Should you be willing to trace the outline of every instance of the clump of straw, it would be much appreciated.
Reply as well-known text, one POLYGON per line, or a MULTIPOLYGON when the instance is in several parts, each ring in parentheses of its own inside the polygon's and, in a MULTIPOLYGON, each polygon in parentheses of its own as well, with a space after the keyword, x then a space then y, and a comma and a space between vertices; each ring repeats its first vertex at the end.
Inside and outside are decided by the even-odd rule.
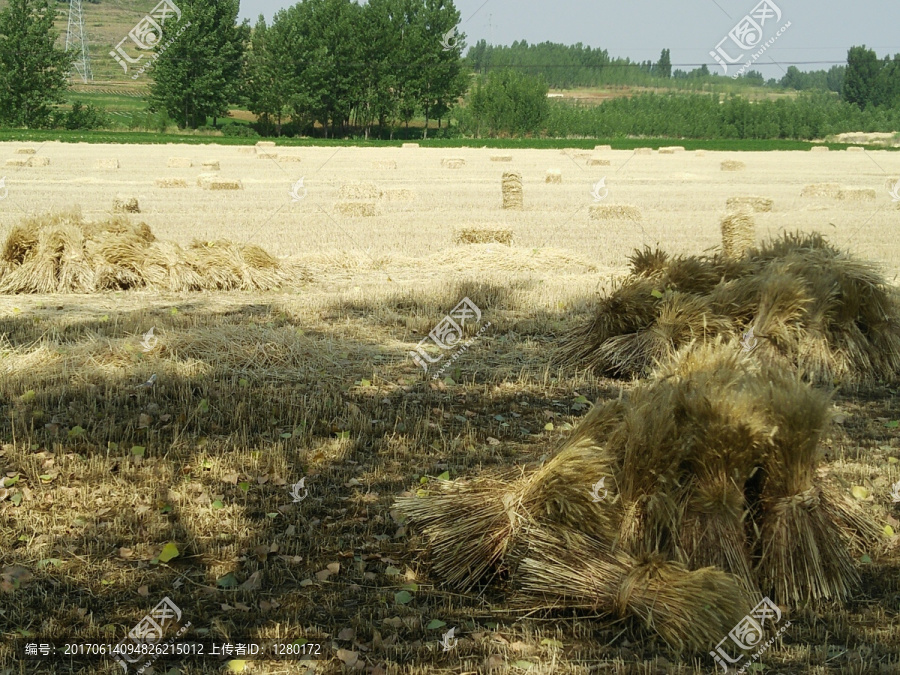
POLYGON ((386 188, 381 191, 380 198, 387 202, 400 201, 412 201, 416 199, 416 192, 407 188, 386 188))
POLYGON ((653 149, 649 147, 634 148, 634 155, 652 155, 653 149))
POLYGON ((457 157, 445 157, 441 159, 441 166, 444 168, 455 169, 459 169, 464 167, 467 161, 463 158, 457 157))
POLYGON ((282 162, 292 162, 297 163, 302 161, 301 157, 297 155, 286 155, 278 154, 277 157, 277 161, 282 162))
POLYGON ((372 167, 377 170, 393 170, 397 169, 397 165, 396 161, 392 160, 377 160, 372 163, 372 167))
POLYGON ((5 164, 8 166, 24 167, 29 166, 29 159, 23 158, 11 158, 6 160, 5 164))
POLYGON ((406 143, 402 143, 401 148, 405 149, 409 149, 418 148, 420 147, 419 143, 413 142, 404 142, 406 143))
POLYGON ((373 182, 354 182, 356 183, 345 184, 340 187, 339 192, 340 199, 345 200, 357 200, 378 199, 381 195, 381 191, 373 182))
POLYGON ((508 245, 512 244, 513 233, 511 229, 499 226, 475 226, 460 228, 454 231, 453 242, 459 244, 473 244, 496 243, 508 245))
POLYGON ((344 201, 338 202, 335 206, 335 211, 342 215, 350 217, 372 217, 378 215, 375 202, 359 201, 344 201))
POLYGON ((116 197, 114 200, 112 209, 114 213, 140 213, 141 211, 139 205, 138 199, 134 197, 116 197))
POLYGON ((729 211, 749 210, 753 212, 772 212, 773 200, 769 198, 758 196, 735 196, 727 198, 726 202, 726 206, 729 211))
POLYGON ((740 171, 745 170, 746 166, 744 162, 735 160, 723 160, 720 165, 721 171, 727 171, 731 172, 736 171, 740 171))
POLYGON ((276 143, 271 141, 259 141, 255 144, 257 148, 272 148, 276 147, 276 143))
POLYGON ((513 158, 511 154, 500 154, 496 155, 490 155, 490 161, 495 162, 511 162, 513 158))
POLYGON ((32 167, 41 167, 48 166, 52 163, 49 157, 37 156, 32 156, 28 161, 27 166, 32 167))
POLYGON ((815 145, 811 147, 810 146, 810 151, 813 152, 826 152, 830 150, 828 146, 820 145, 815 145))
POLYGON ((590 220, 625 220, 637 222, 642 220, 642 213, 638 207, 630 205, 618 205, 592 204, 589 209, 590 220))
POLYGON ((587 166, 610 166, 611 163, 610 160, 597 157, 590 157, 587 161, 587 166))
POLYGON ((840 185, 836 183, 821 183, 817 184, 805 184, 800 193, 802 197, 825 197, 836 198, 841 189, 840 185))
POLYGON ((611 151, 612 149, 611 145, 605 144, 603 145, 596 145, 594 149, 595 152, 611 151))
POLYGON ((160 188, 187 188, 188 186, 186 180, 181 178, 161 178, 155 180, 155 185, 160 188))
POLYGON ((860 146, 848 146, 845 151, 852 152, 864 152, 864 147, 860 146))
POLYGON ((38 151, 34 148, 26 147, 24 148, 19 148, 15 151, 17 155, 18 154, 27 155, 34 155, 38 151))
POLYGON ((721 221, 722 247, 725 256, 732 259, 743 257, 744 253, 755 245, 756 238, 755 231, 755 225, 750 209, 745 209, 727 214, 721 221))
POLYGON ((838 192, 836 196, 837 200, 852 201, 872 201, 876 199, 876 192, 874 188, 858 188, 842 187, 838 192))
POLYGON ((192 168, 193 164, 192 160, 190 158, 178 157, 170 157, 167 162, 167 168, 192 168))
POLYGON ((217 160, 207 160, 202 162, 202 168, 207 171, 220 171, 220 162, 217 160))
POLYGON ((556 168, 552 169, 548 169, 545 176, 545 183, 562 183, 562 174, 560 169, 556 168))
POLYGON ((520 173, 512 172, 504 172, 502 179, 502 209, 513 209, 518 210, 523 208, 522 178, 520 173))

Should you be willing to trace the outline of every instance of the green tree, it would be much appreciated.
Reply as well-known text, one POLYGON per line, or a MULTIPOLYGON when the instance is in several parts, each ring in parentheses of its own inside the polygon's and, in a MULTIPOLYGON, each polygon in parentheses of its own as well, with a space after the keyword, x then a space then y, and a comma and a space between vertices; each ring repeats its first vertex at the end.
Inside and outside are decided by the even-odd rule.
POLYGON ((871 104, 876 96, 877 79, 881 65, 874 51, 866 48, 864 45, 851 47, 848 53, 847 66, 844 76, 843 87, 841 93, 844 100, 854 104, 862 109, 871 104))
POLYGON ((670 49, 663 49, 661 53, 660 59, 655 66, 654 73, 655 76, 667 79, 671 77, 672 71, 670 53, 670 49))
POLYGON ((8 6, 0 12, 0 124, 8 126, 43 127, 50 123, 53 104, 62 103, 68 86, 67 75, 72 65, 72 56, 54 45, 59 32, 54 29, 55 5, 48 0, 9 0, 8 6))
POLYGON ((464 36, 449 37, 460 21, 460 14, 451 0, 424 0, 424 5, 417 19, 416 29, 417 84, 418 103, 425 117, 424 138, 427 138, 429 120, 443 117, 466 89, 467 79, 463 72, 460 58, 464 36))
POLYGON ((238 25, 239 0, 183 0, 178 4, 184 13, 178 23, 168 23, 161 44, 156 47, 156 64, 151 72, 153 79, 150 89, 150 110, 164 110, 183 128, 196 128, 205 124, 209 116, 214 118, 228 116, 228 104, 237 100, 241 81, 245 44, 251 35, 248 24, 238 25))
POLYGON ((261 126, 265 129, 274 129, 276 135, 280 135, 283 121, 290 114, 291 78, 289 74, 289 64, 279 57, 281 33, 268 29, 264 18, 261 14, 252 32, 248 49, 245 54, 244 77, 241 91, 249 110, 257 116, 261 126))
POLYGON ((492 71, 476 84, 469 97, 468 106, 465 117, 475 133, 480 135, 484 129, 491 136, 502 134, 521 135, 540 132, 548 118, 550 110, 547 98, 548 86, 542 77, 534 77, 509 69, 498 71, 492 71))

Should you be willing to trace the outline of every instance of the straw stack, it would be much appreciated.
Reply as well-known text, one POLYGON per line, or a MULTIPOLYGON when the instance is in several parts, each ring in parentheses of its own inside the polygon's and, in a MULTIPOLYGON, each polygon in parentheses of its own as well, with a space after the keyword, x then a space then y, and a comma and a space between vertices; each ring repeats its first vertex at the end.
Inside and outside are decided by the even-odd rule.
POLYGON ((160 178, 155 180, 155 185, 160 188, 187 188, 188 186, 186 180, 179 178, 160 178))
POLYGON ((453 157, 445 157, 441 159, 441 166, 444 168, 455 169, 459 169, 464 167, 466 163, 465 158, 453 157))
POLYGON ((256 147, 259 148, 272 148, 276 147, 276 143, 271 141, 260 141, 256 143, 256 147))
POLYGON ((28 147, 20 148, 16 150, 16 154, 29 155, 33 155, 37 153, 36 149, 28 147))
POLYGON ((557 168, 552 168, 547 170, 545 177, 545 183, 562 183, 562 177, 561 170, 557 168))
POLYGON ((721 171, 728 171, 732 172, 745 170, 746 166, 744 162, 735 160, 723 160, 720 165, 721 171))
POLYGON ((358 201, 344 201, 336 203, 335 208, 336 212, 342 215, 350 217, 373 217, 377 215, 376 205, 374 202, 358 201))
POLYGON ((207 160, 202 162, 202 168, 207 171, 220 171, 220 162, 217 160, 207 160))
POLYGON ((6 166, 10 166, 23 167, 29 166, 29 159, 25 158, 11 158, 6 160, 6 166))
POLYGON ((381 198, 381 190, 372 182, 362 181, 342 185, 339 190, 339 197, 343 200, 369 200, 381 198))
POLYGON ((49 157, 37 156, 32 156, 28 161, 28 167, 39 167, 48 166, 52 163, 49 157))
POLYGON ((513 158, 511 154, 499 154, 497 155, 490 155, 490 162, 511 162, 513 158))
POLYGON ((513 236, 512 230, 506 227, 489 225, 480 225, 460 228, 454 231, 453 241, 457 244, 480 244, 495 243, 511 245, 513 236))
POLYGON ((504 172, 502 179, 502 209, 514 209, 519 210, 523 208, 523 201, 522 178, 520 173, 512 172, 504 172))
POLYGON ((610 151, 612 150, 611 145, 606 144, 608 145, 596 145, 594 149, 595 152, 599 152, 610 151))
POLYGON ((386 188, 381 191, 380 196, 381 199, 388 202, 411 201, 415 200, 417 196, 416 192, 413 190, 405 188, 386 188))
POLYGON ((735 196, 727 198, 726 202, 726 206, 729 211, 733 211, 748 210, 754 212, 772 212, 773 200, 769 198, 758 196, 735 196))
POLYGON ((302 161, 301 157, 297 155, 286 155, 278 154, 277 157, 277 161, 282 162, 289 162, 298 163, 302 161))
POLYGON ((837 200, 852 201, 874 201, 876 198, 876 191, 872 188, 858 188, 842 187, 838 192, 836 196, 837 200))
POLYGON ((611 163, 610 160, 597 157, 592 157, 587 160, 587 166, 610 166, 611 163))
POLYGON ((810 151, 815 152, 826 152, 830 150, 829 147, 822 145, 815 145, 810 148, 810 151))
POLYGON ((747 209, 727 214, 721 221, 722 243, 722 249, 725 256, 730 259, 740 259, 746 251, 753 247, 756 241, 755 226, 751 210, 747 209))
POLYGON ((837 198, 838 193, 841 191, 841 186, 836 183, 821 183, 817 184, 807 184, 801 189, 801 197, 822 197, 837 198))
POLYGON ((642 220, 642 214, 639 208, 631 205, 597 204, 592 204, 589 209, 590 220, 625 220, 637 222, 642 220))
POLYGON ((653 149, 649 147, 634 148, 634 155, 652 155, 653 149))
POLYGON ((170 157, 167 162, 167 168, 192 168, 193 164, 191 158, 177 157, 170 157))
POLYGON ((848 146, 845 151, 852 152, 864 152, 864 147, 860 146, 848 146))
POLYGON ((402 143, 401 148, 405 149, 409 149, 418 148, 420 147, 419 143, 413 142, 404 142, 406 143, 402 143))
POLYGON ((117 196, 114 200, 112 209, 114 213, 140 213, 141 211, 139 205, 138 199, 134 197, 125 197, 117 196))

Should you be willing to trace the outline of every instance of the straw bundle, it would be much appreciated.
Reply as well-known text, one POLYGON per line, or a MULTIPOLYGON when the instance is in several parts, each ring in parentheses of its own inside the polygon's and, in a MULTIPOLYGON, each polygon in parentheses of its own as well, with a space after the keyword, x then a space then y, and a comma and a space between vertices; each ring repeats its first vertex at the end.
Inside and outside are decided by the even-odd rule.
POLYGON ((511 229, 500 226, 474 226, 461 228, 454 231, 453 242, 459 244, 474 244, 495 243, 511 245, 512 241, 513 233, 511 229))
POLYGON ((885 179, 884 186, 886 190, 892 191, 899 181, 900 183, 900 177, 896 176, 890 176, 885 179))
POLYGON ((120 215, 98 222, 86 222, 78 211, 47 214, 27 219, 12 229, 0 254, 6 272, 0 279, 0 293, 91 293, 100 291, 142 288, 159 290, 188 291, 220 289, 271 290, 290 282, 294 273, 258 247, 227 242, 197 245, 185 251, 172 242, 158 242, 145 223, 135 225, 120 215))
POLYGON ((587 166, 610 166, 611 163, 610 160, 596 157, 592 157, 587 160, 587 166))
POLYGON ((642 220, 642 214, 639 208, 631 205, 618 205, 592 204, 589 210, 590 219, 595 220, 626 220, 638 222, 642 220))
POLYGON ((499 155, 490 155, 490 162, 511 162, 513 158, 512 155, 506 154, 499 155))
POLYGON ((202 168, 207 171, 220 171, 220 162, 217 160, 207 160, 202 162, 202 168))
POLYGON ((378 199, 381 195, 381 191, 373 182, 354 182, 356 183, 345 184, 340 187, 339 192, 340 199, 345 200, 357 200, 378 199))
POLYGON ((729 213, 721 220, 722 244, 723 253, 727 258, 736 259, 742 257, 747 250, 755 245, 755 224, 750 210, 745 210, 734 213, 729 213))
POLYGON ((37 150, 33 148, 27 147, 25 148, 20 148, 15 151, 16 154, 28 155, 32 155, 36 154, 37 150))
POLYGON ((202 188, 210 190, 242 190, 243 186, 241 180, 230 179, 232 180, 214 177, 203 183, 202 188))
POLYGON ((338 202, 335 206, 336 212, 342 215, 350 217, 372 217, 377 215, 376 205, 374 202, 358 201, 346 201, 338 202))
POLYGON ((259 148, 272 148, 276 147, 276 143, 271 141, 260 141, 256 143, 256 147, 259 148))
POLYGON ((574 153, 574 156, 578 159, 587 159, 591 157, 591 153, 586 151, 579 151, 574 153))
POLYGON ((612 150, 611 145, 605 144, 607 145, 596 145, 594 149, 595 152, 610 151, 612 150))
POLYGON ((11 166, 24 167, 29 166, 29 160, 22 158, 12 158, 6 160, 6 166, 11 166))
POLYGON ((372 167, 377 170, 392 170, 397 169, 397 165, 396 161, 392 160, 377 160, 372 163, 372 167))
POLYGON ((464 158, 454 157, 445 157, 441 159, 441 165, 443 168, 456 169, 462 168, 465 166, 466 162, 464 158))
POLYGON ((876 191, 872 188, 855 188, 843 187, 838 192, 836 196, 837 200, 854 201, 871 201, 876 199, 876 191))
POLYGON ((114 213, 140 213, 141 211, 139 205, 138 199, 134 197, 116 197, 114 200, 112 209, 114 213))
POLYGON ((740 197, 736 196, 727 198, 726 202, 726 206, 729 211, 733 211, 748 210, 754 212, 772 212, 773 200, 769 198, 757 196, 752 196, 740 197))
POLYGON ((649 147, 634 148, 634 155, 652 155, 653 149, 649 147))
POLYGON ((277 153, 267 152, 257 152, 257 158, 261 160, 277 160, 277 153))
POLYGON ((281 162, 293 162, 295 163, 303 161, 301 157, 297 155, 283 155, 279 154, 276 159, 281 162))
POLYGON ((218 175, 214 173, 203 173, 198 176, 197 183, 201 188, 207 188, 210 181, 218 177, 218 175))
POLYGON ((413 142, 406 142, 401 145, 401 148, 405 149, 420 148, 419 143, 413 142))
POLYGON ((860 146, 848 146, 845 151, 852 152, 864 152, 864 147, 860 146))
POLYGON ((562 175, 560 169, 548 169, 545 176, 545 183, 562 183, 562 175))
POLYGON ((167 162, 167 168, 192 168, 193 164, 191 158, 177 157, 170 157, 167 162))
POLYGON ((664 146, 659 148, 659 154, 675 154, 679 152, 684 152, 685 148, 682 146, 664 146))
POLYGON ((810 146, 810 151, 813 152, 825 152, 830 150, 829 147, 822 145, 815 145, 811 147, 810 146))
POLYGON ((27 166, 32 167, 41 167, 48 166, 52 163, 49 157, 37 156, 32 156, 28 161, 27 166))
POLYGON ((840 185, 836 183, 822 183, 818 184, 805 184, 800 193, 802 197, 827 197, 836 198, 841 189, 840 185))
POLYGON ((243 146, 238 148, 238 153, 241 154, 255 154, 257 150, 253 147, 251 147, 243 146))
POLYGON ((155 186, 162 188, 184 188, 188 187, 186 180, 181 178, 161 178, 155 180, 155 186))
POLYGON ((520 173, 512 172, 504 172, 502 179, 502 209, 523 209, 522 177, 520 173))
POLYGON ((404 188, 388 188, 381 191, 380 198, 388 202, 399 201, 412 201, 416 199, 416 192, 410 189, 404 188))
POLYGON ((720 165, 721 171, 743 171, 746 167, 745 163, 740 161, 734 160, 723 160, 720 165))
POLYGON ((118 160, 114 158, 102 158, 98 160, 98 168, 101 170, 116 170, 120 168, 120 165, 118 160))

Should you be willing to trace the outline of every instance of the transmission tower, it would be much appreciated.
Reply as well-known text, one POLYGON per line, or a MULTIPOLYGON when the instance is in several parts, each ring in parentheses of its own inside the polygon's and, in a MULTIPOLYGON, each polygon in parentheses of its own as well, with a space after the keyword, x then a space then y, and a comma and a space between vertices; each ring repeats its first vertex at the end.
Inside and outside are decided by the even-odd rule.
POLYGON ((86 83, 93 80, 87 38, 85 33, 82 0, 70 0, 66 41, 66 53, 73 49, 76 53, 76 58, 73 65, 75 71, 79 73, 82 79, 86 83))

